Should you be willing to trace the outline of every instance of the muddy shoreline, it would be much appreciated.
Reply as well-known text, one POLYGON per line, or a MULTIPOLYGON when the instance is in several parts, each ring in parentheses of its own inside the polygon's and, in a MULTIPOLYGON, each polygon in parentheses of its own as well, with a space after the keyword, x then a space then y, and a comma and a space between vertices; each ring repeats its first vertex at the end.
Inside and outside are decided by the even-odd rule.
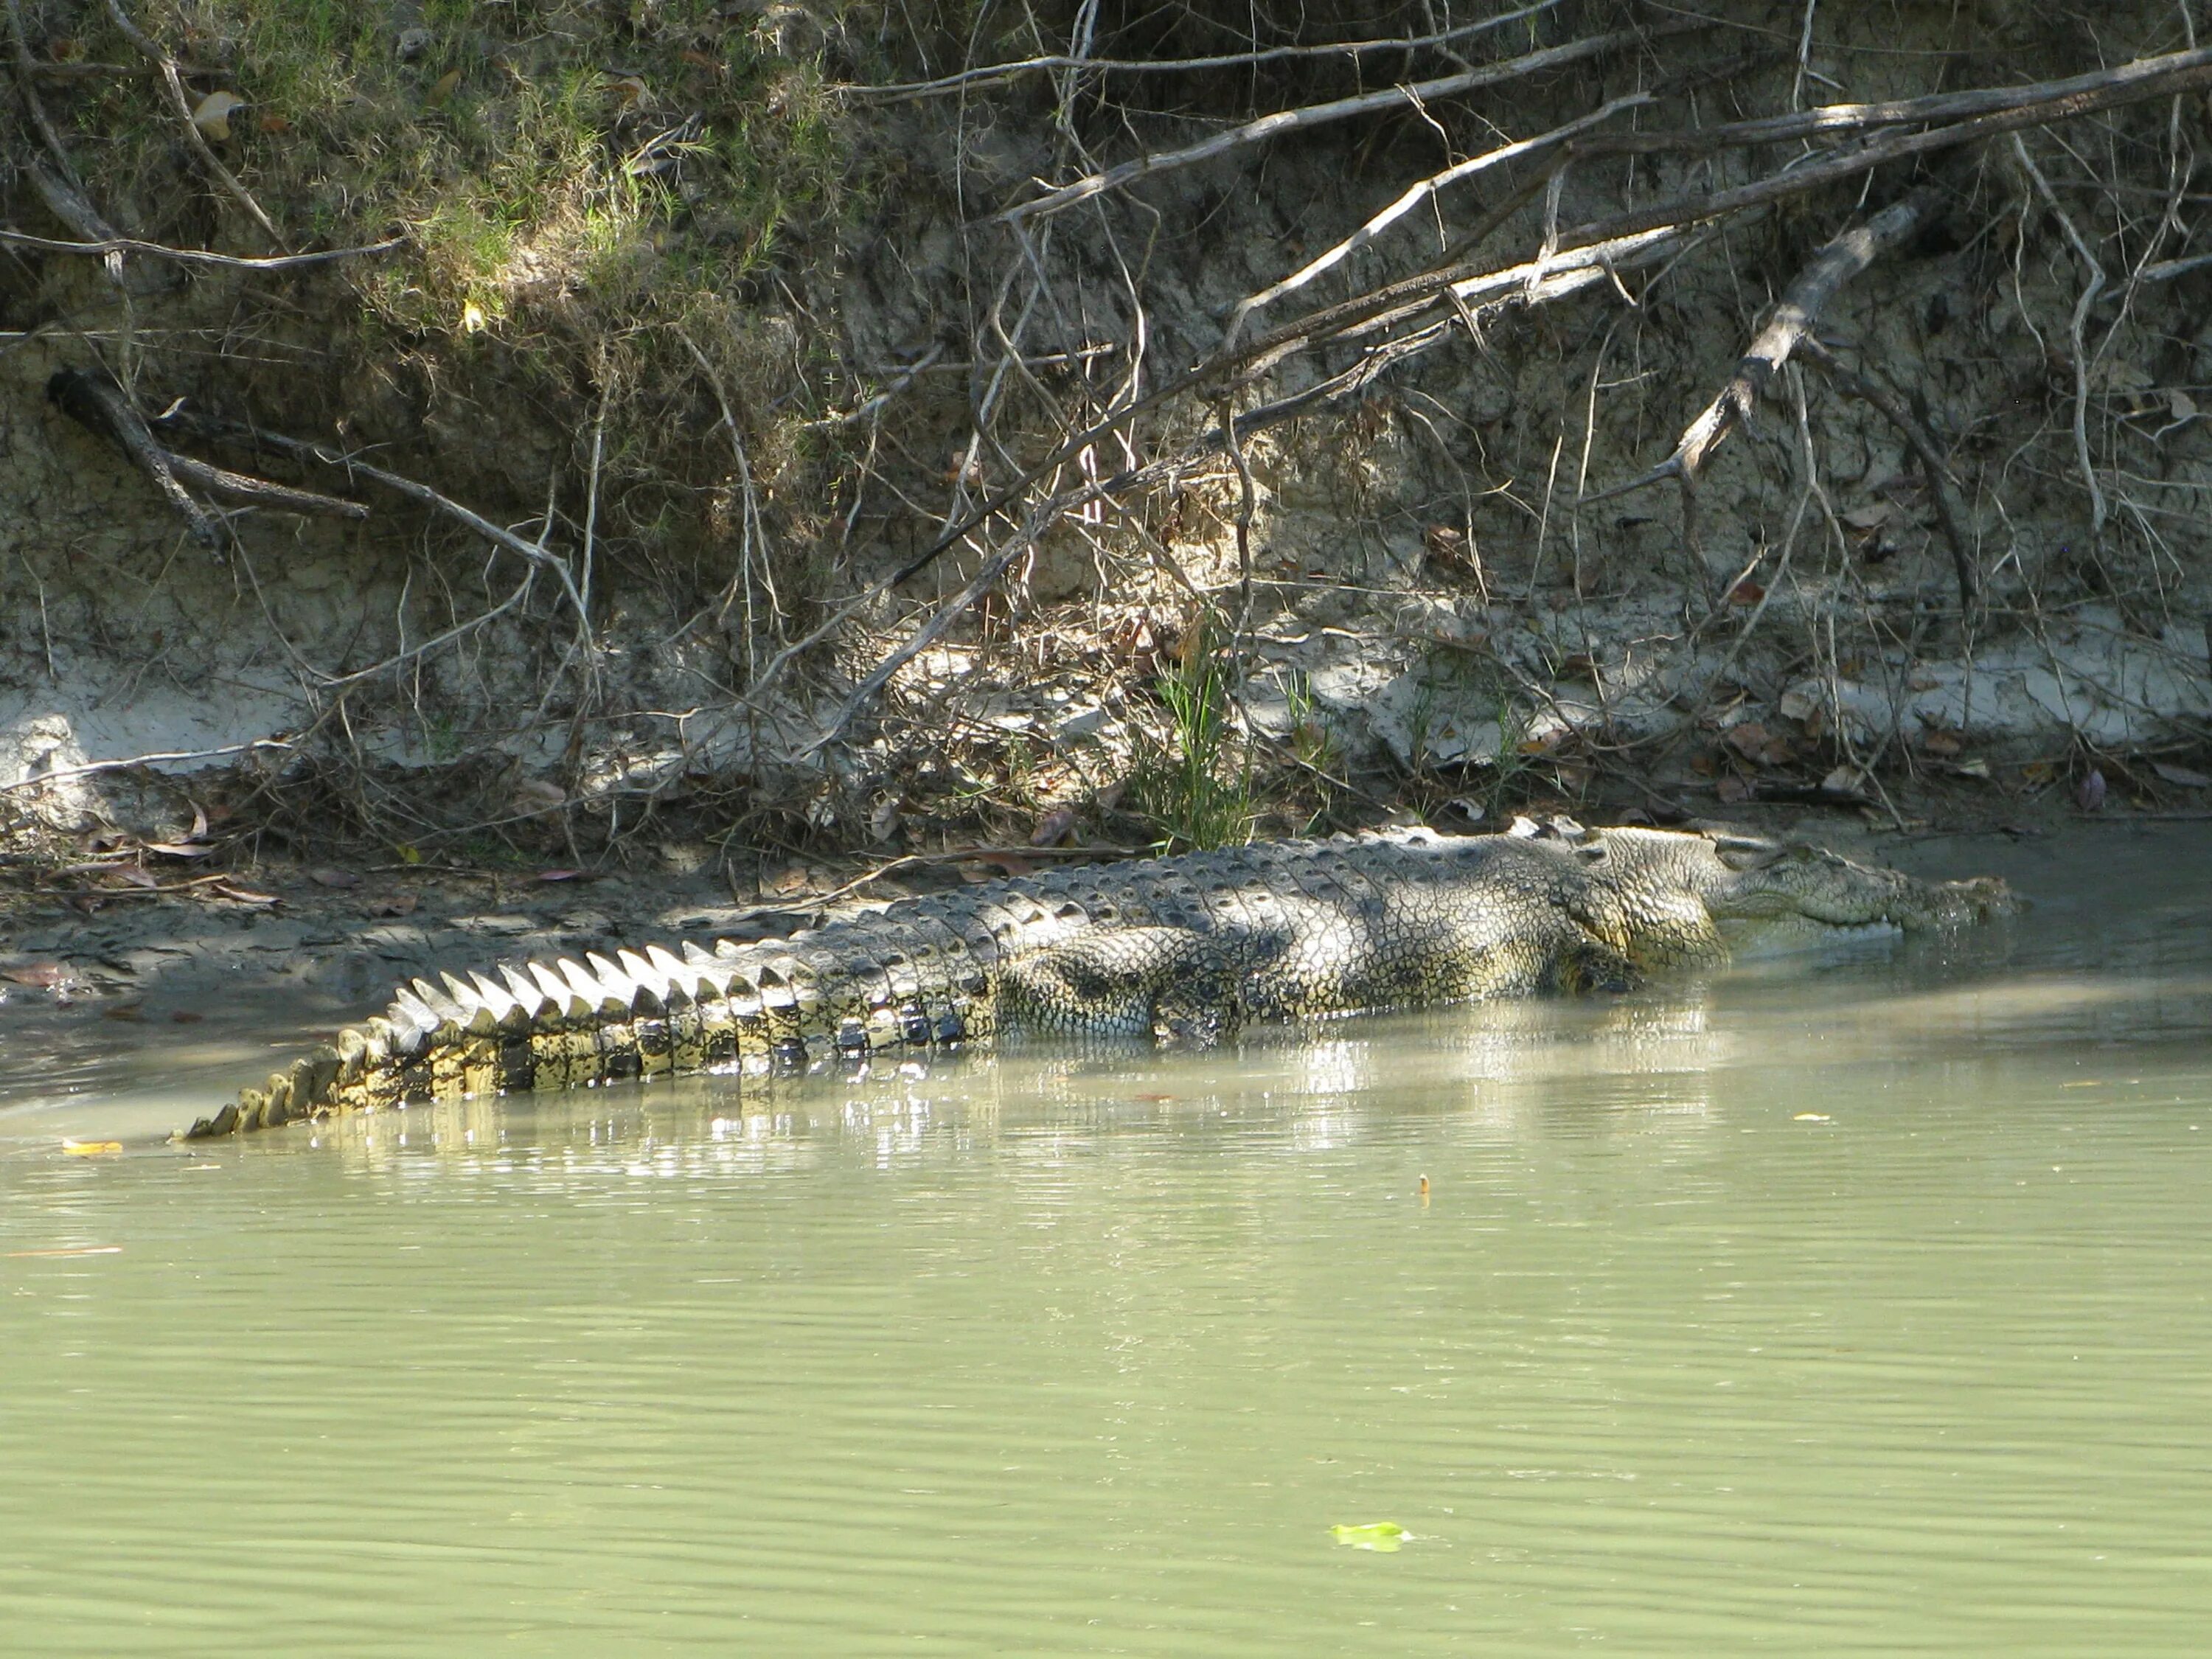
MULTIPOLYGON (((750 880, 704 869, 689 874, 474 871, 452 866, 343 866, 263 864, 176 890, 66 897, 14 872, 0 882, 0 1009, 76 1005, 102 1018, 154 1023, 185 1016, 214 997, 239 993, 369 1012, 404 978, 520 959, 614 950, 659 940, 771 938, 901 897, 1069 861, 1012 849, 977 849, 902 860, 822 859, 770 865, 750 880)), ((1809 841, 1923 873, 1973 874, 1984 850, 2029 842, 2062 848, 2212 818, 2212 811, 2082 811, 2070 805, 2015 802, 2002 811, 1924 800, 1898 825, 1855 811, 1742 804, 1715 813, 1752 830, 1809 841)))

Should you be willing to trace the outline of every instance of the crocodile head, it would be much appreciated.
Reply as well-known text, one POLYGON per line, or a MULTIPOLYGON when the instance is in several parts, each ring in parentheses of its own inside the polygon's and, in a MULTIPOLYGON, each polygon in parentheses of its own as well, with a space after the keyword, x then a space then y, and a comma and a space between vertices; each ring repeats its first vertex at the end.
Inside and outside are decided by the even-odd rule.
POLYGON ((1725 936, 1773 933, 1818 934, 1826 930, 1887 926, 1909 932, 1952 930, 2018 913, 2022 903, 1999 878, 1984 878, 1960 881, 1928 881, 1885 868, 1863 865, 1815 846, 1727 833, 1711 833, 1705 836, 1718 869, 1704 884, 1703 902, 1725 936))
POLYGON ((1558 818, 1547 824, 1517 824, 1512 834, 1566 843, 1559 851, 1581 865, 1584 878, 1582 920, 1640 965, 1705 959, 1720 951, 1814 944, 1871 927, 1916 932, 1954 930, 2015 913, 2021 904, 2000 880, 1931 881, 1857 862, 1814 846, 1727 832, 1692 833, 1631 827, 1594 831, 1558 818))

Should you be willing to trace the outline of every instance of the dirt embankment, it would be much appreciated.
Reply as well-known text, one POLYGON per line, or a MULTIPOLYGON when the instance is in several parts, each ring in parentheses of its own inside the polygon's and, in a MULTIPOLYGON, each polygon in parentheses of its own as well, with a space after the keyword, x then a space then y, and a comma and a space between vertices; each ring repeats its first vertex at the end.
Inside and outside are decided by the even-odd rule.
POLYGON ((1169 17, 1139 7, 482 6, 161 0, 114 15, 90 0, 26 0, 15 12, 0 231, 0 804, 20 871, 75 915, 220 871, 249 895, 334 863, 702 877, 727 908, 798 859, 931 857, 975 845, 1195 843, 1417 811, 1458 825, 1528 803, 1667 821, 1826 799, 1881 821, 2197 809, 2207 804, 2212 372, 2203 179, 2211 74, 2172 5, 1717 6, 1705 22, 1628 0, 1443 10, 1388 0, 1169 17), (1759 341, 1765 348, 1693 476, 1642 486, 1759 341), (58 375, 114 388, 124 417, 86 419, 58 375), (367 510, 260 495, 210 465, 367 510))

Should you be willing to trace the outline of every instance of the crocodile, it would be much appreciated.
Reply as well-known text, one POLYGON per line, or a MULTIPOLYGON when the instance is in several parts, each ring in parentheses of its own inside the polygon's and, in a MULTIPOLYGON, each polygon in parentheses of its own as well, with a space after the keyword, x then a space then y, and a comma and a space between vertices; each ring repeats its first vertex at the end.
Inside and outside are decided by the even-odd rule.
POLYGON ((1807 845, 1728 832, 1586 827, 1557 817, 1480 836, 1392 830, 1092 865, 914 898, 773 940, 660 945, 412 981, 388 1008, 193 1124, 185 1139, 431 1101, 715 1071, 778 1072, 1032 1036, 1218 1043, 1245 1025, 1548 992, 1627 990, 1651 974, 1718 963, 1748 941, 1881 927, 1909 932, 1951 930, 2011 913, 2018 903, 2000 880, 1925 881, 1807 845))

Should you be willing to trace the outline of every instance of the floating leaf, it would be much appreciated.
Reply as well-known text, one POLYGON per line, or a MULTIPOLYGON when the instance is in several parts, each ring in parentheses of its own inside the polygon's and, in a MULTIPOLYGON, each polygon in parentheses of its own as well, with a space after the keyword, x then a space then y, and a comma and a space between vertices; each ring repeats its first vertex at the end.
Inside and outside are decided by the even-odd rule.
POLYGON ((69 969, 63 963, 46 962, 0 968, 0 977, 17 984, 35 988, 52 989, 72 977, 69 969))
POLYGON ((1793 1121, 1803 1122, 1827 1122, 1832 1121, 1830 1115, 1813 1112, 1802 1112, 1795 1115, 1793 1121))
POLYGON ((124 1150, 122 1143, 116 1141, 80 1141, 65 1139, 63 1143, 63 1150, 65 1154, 81 1157, 96 1156, 119 1153, 124 1150))
POLYGON ((207 137, 219 141, 228 139, 230 135, 229 116, 235 111, 246 107, 246 100, 228 90, 217 90, 202 99, 192 112, 192 124, 207 137))
POLYGON ((1384 1553, 1395 1553, 1415 1536, 1395 1523, 1386 1521, 1355 1525, 1340 1524, 1331 1527, 1331 1534, 1338 1544, 1358 1549, 1384 1553))

